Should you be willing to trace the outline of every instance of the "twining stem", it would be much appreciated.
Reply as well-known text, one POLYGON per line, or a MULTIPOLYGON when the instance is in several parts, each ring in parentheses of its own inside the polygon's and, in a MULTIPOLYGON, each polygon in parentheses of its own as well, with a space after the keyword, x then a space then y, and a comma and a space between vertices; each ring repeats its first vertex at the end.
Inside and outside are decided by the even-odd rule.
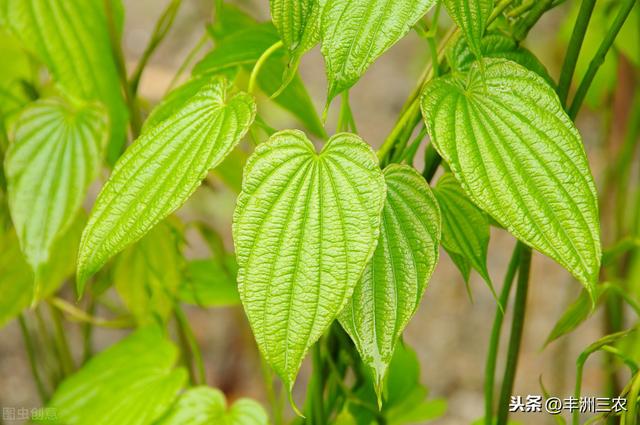
POLYGON ((541 0, 536 3, 519 23, 514 32, 513 36, 517 41, 521 41, 525 39, 531 29, 539 20, 544 13, 548 10, 553 7, 553 0, 541 0))
POLYGON ((499 298, 499 304, 496 308, 495 316, 492 328, 485 370, 484 396, 485 402, 485 425, 493 425, 493 399, 494 393, 495 371, 497 363, 497 358, 500 342, 501 331, 504 318, 504 313, 508 306, 509 297, 515 276, 518 270, 523 244, 517 243, 514 250, 505 275, 502 289, 499 298))
POLYGON ((133 327, 134 325, 133 321, 126 317, 118 319, 110 320, 95 317, 81 309, 58 297, 54 297, 49 301, 51 305, 67 314, 69 318, 79 322, 88 323, 100 327, 120 329, 133 327))
POLYGON ((595 4, 595 0, 583 0, 578 14, 565 57, 557 89, 557 93, 563 106, 565 106, 570 87, 579 55, 592 14, 595 4))
POLYGON ((112 51, 112 55, 114 59, 127 106, 129 114, 131 133, 135 140, 139 135, 141 127, 141 119, 132 90, 127 78, 127 74, 123 51, 115 20, 113 8, 112 0, 103 0, 112 51))
POLYGON ((149 60, 172 26, 182 1, 183 0, 171 0, 157 21, 149 42, 146 47, 142 55, 130 80, 130 88, 132 96, 136 96, 142 74, 149 60))
POLYGON ((49 398, 38 369, 34 343, 32 339, 24 316, 20 313, 18 320, 29 362, 31 370, 37 389, 40 399, 44 404, 49 398))
POLYGON ((263 66, 272 54, 284 46, 282 40, 275 43, 266 50, 264 51, 255 64, 251 72, 247 90, 249 94, 254 94, 257 81, 260 71, 263 66))
POLYGON ((576 117, 580 109, 588 91, 600 67, 604 62, 606 55, 613 44, 618 34, 634 6, 637 0, 624 0, 621 5, 618 13, 613 23, 605 36, 589 66, 578 88, 568 113, 572 120, 576 117))
POLYGON ((525 315, 532 252, 530 247, 523 245, 520 241, 518 243, 521 247, 516 293, 514 303, 513 316, 508 350, 506 363, 499 402, 496 425, 507 425, 510 398, 512 393, 516 374, 525 315))
POLYGON ((53 323, 54 329, 55 342, 61 361, 61 365, 64 375, 67 376, 73 373, 75 366, 66 335, 61 316, 58 310, 49 303, 49 308, 53 323))
POLYGON ((181 337, 184 338, 188 346, 184 355, 193 358, 188 361, 194 367, 190 367, 190 372, 195 383, 205 385, 207 381, 205 368, 201 352, 188 320, 188 319, 182 309, 176 305, 174 313, 178 326, 181 337))

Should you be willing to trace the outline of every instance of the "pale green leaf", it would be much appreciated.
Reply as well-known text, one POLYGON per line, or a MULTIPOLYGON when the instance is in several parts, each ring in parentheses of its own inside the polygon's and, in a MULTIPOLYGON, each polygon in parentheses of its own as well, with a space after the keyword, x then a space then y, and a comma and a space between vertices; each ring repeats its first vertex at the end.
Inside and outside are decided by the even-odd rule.
POLYGON ((439 204, 442 215, 442 244, 462 273, 467 282, 469 278, 469 267, 473 267, 487 283, 491 282, 487 268, 487 254, 489 239, 489 222, 486 214, 473 204, 468 198, 452 174, 446 173, 439 179, 434 191, 439 204))
POLYGON ((60 288, 66 278, 72 275, 75 269, 75 261, 81 233, 86 220, 84 214, 80 214, 71 226, 54 244, 51 257, 47 263, 41 269, 41 285, 37 298, 34 299, 34 275, 32 270, 25 260, 21 251, 17 237, 13 229, 3 230, 0 236, 0 246, 2 254, 0 258, 0 328, 34 303, 46 298, 60 288))
POLYGON ((227 82, 222 79, 215 79, 200 90, 173 115, 147 131, 129 147, 117 163, 111 176, 98 196, 81 241, 78 270, 78 290, 82 293, 86 279, 100 268, 107 260, 130 244, 138 240, 154 226, 182 205, 197 188, 210 169, 218 165, 237 144, 247 131, 255 116, 255 104, 251 96, 241 92, 234 95, 227 93, 227 82))
POLYGON ((73 104, 56 99, 45 99, 33 103, 21 113, 18 119, 14 135, 5 158, 5 170, 8 186, 8 200, 14 225, 25 257, 37 276, 41 265, 48 261, 51 249, 57 237, 66 231, 73 222, 85 198, 88 187, 97 175, 107 140, 108 119, 103 109, 95 104, 73 104))
POLYGON ((189 263, 185 272, 185 281, 181 286, 179 292, 179 296, 182 301, 204 307, 214 307, 238 305, 240 302, 236 280, 237 266, 234 256, 231 256, 222 261, 216 258, 203 260, 196 260, 189 263))
POLYGON ((254 400, 243 398, 236 401, 228 409, 224 394, 219 390, 208 387, 201 386, 192 388, 183 393, 174 406, 162 420, 158 421, 156 425, 257 425, 268 425, 268 417, 261 405, 254 400))
MULTIPOLYGON (((516 62, 541 76, 552 85, 553 81, 545 67, 536 57, 532 52, 521 46, 512 38, 500 33, 491 33, 484 36, 480 43, 480 49, 483 57, 502 58, 516 62)), ((447 57, 450 64, 456 71, 468 71, 471 65, 476 59, 476 57, 469 47, 469 45, 465 37, 460 36, 455 40, 447 51, 447 57)))
POLYGON ((384 173, 387 189, 386 202, 383 210, 379 240, 374 254, 352 296, 339 317, 340 322, 354 342, 364 363, 372 370, 376 391, 380 394, 384 377, 393 355, 397 340, 417 309, 431 275, 438 260, 441 229, 440 211, 435 198, 425 179, 411 166, 393 164, 384 169, 384 173))
POLYGON ((482 40, 487 24, 489 18, 493 9, 493 0, 444 0, 444 3, 451 17, 459 28, 461 29, 467 40, 472 52, 479 58, 482 56, 482 40))
POLYGON ((21 47, 17 40, 9 35, 4 29, 0 28, 0 50, 5 58, 12 58, 6 61, 0 69, 0 121, 10 118, 24 106, 30 99, 29 93, 25 89, 25 82, 31 81, 32 73, 28 55, 21 47))
POLYGON ((77 97, 88 100, 98 100, 106 105, 111 121, 111 140, 109 150, 109 159, 114 162, 124 143, 127 118, 127 112, 121 92, 121 88, 111 48, 103 0, 7 0, 7 22, 14 33, 47 67, 55 80, 69 93, 77 97))
POLYGON ((592 292, 598 277, 601 254, 597 197, 594 183, 579 133, 563 109, 553 89, 538 75, 513 62, 496 59, 484 59, 482 63, 475 62, 467 75, 447 76, 434 80, 424 88, 422 103, 423 115, 434 145, 474 203, 519 239, 559 262, 592 292))
POLYGON ((323 7, 320 27, 322 43, 322 52, 326 63, 328 83, 328 103, 338 94, 352 87, 373 62, 406 34, 416 22, 424 16, 435 3, 435 0, 365 0, 354 2, 347 0, 326 0, 323 7))
POLYGON ((300 56, 315 45, 319 40, 319 27, 320 5, 319 0, 270 0, 270 10, 273 22, 282 40, 293 58, 300 56))
POLYGON ((127 307, 133 314, 139 324, 146 324, 155 322, 162 323, 166 321, 173 309, 175 297, 182 279, 183 258, 178 245, 179 241, 174 229, 168 222, 162 222, 136 243, 129 247, 118 256, 115 262, 112 277, 115 288, 127 307))
POLYGON ((381 214, 385 197, 385 183, 375 155, 369 146, 356 135, 343 133, 333 136, 319 154, 301 131, 289 130, 277 133, 258 147, 247 163, 243 185, 234 216, 233 232, 239 268, 238 279, 240 296, 262 354, 290 390, 307 349, 321 336, 345 305, 373 253, 379 232, 381 214))
POLYGON ((174 368, 178 353, 177 348, 163 335, 163 331, 156 326, 141 329, 94 357, 79 371, 65 380, 57 389, 47 406, 56 409, 56 419, 35 421, 37 423, 63 425, 145 425, 151 424, 165 413, 176 398, 187 377, 186 370, 174 368))

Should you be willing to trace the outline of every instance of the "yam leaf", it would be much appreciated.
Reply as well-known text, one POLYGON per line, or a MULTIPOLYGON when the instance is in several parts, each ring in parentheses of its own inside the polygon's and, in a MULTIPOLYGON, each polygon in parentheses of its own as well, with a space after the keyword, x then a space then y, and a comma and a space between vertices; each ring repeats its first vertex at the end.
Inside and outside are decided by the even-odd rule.
POLYGON ((325 0, 322 11, 320 27, 322 43, 322 51, 326 64, 328 84, 327 105, 337 95, 353 86, 375 60, 410 31, 412 26, 428 12, 435 3, 435 0, 363 0, 355 2, 348 0, 325 0))
POLYGON ((468 75, 451 75, 432 80, 423 90, 422 109, 428 131, 436 148, 473 202, 523 242, 556 260, 582 282, 593 297, 601 260, 600 230, 596 189, 579 133, 563 109, 554 91, 540 76, 511 61, 496 59, 484 59, 471 66, 468 75))
POLYGON ((268 416, 260 404, 253 400, 244 398, 236 400, 228 409, 224 394, 219 390, 202 386, 191 388, 181 395, 176 403, 165 417, 156 424, 159 425, 209 425, 213 424, 236 425, 269 425, 268 416))
POLYGON ((139 324, 165 323, 173 309, 175 297, 182 279, 183 258, 178 245, 179 241, 174 229, 168 222, 162 222, 151 230, 144 237, 121 253, 115 261, 112 275, 113 283, 120 297, 136 319, 139 324))
POLYGON ((43 99, 30 104, 19 116, 14 135, 5 159, 5 170, 8 187, 8 200, 13 220, 23 253, 38 278, 39 268, 49 260, 51 249, 57 238, 71 226, 80 209, 88 188, 98 173, 107 141, 108 127, 108 118, 103 108, 96 104, 74 104, 57 99, 43 99))
POLYGON ((444 4, 453 20, 462 31, 466 39, 471 50, 477 58, 482 58, 482 40, 487 24, 489 18, 493 10, 493 0, 444 0, 444 4))
POLYGON ((232 95, 228 91, 227 82, 223 79, 214 79, 195 94, 173 115, 146 131, 127 150, 119 160, 97 199, 84 232, 80 246, 78 270, 78 292, 82 294, 87 278, 97 271, 108 259, 139 239, 155 225, 181 206, 197 188, 210 170, 219 164, 238 143, 253 122, 255 115, 255 103, 251 96, 242 92, 232 95))
POLYGON ((399 337, 417 309, 432 273, 438 260, 441 229, 441 217, 437 202, 425 179, 414 168, 404 165, 393 164, 385 168, 384 173, 387 189, 385 205, 383 210, 379 240, 374 254, 354 292, 351 299, 339 316, 340 322, 354 342, 365 364, 370 368, 374 378, 374 386, 380 401, 384 378, 399 337))
POLYGON ((239 269, 238 280, 240 297, 262 354, 290 391, 307 350, 322 335, 346 304, 374 251, 380 228, 380 217, 385 197, 385 182, 373 150, 356 135, 344 133, 333 136, 319 154, 301 131, 287 130, 275 134, 266 142, 258 146, 246 165, 243 186, 234 215, 233 232, 239 269))
POLYGON ((468 283, 470 267, 476 270, 491 287, 491 281, 487 267, 487 254, 490 235, 489 222, 486 214, 471 202, 451 173, 446 173, 439 179, 434 191, 435 196, 438 201, 442 215, 442 244, 468 283))
POLYGON ((183 368, 174 369, 178 353, 177 348, 163 335, 163 331, 158 327, 147 327, 137 331, 91 359, 82 369, 65 380, 57 389, 47 406, 56 409, 57 415, 49 420, 36 420, 35 423, 58 425, 151 425, 164 414, 177 397, 187 378, 187 373, 183 368))
MULTIPOLYGON (((120 153, 125 140, 127 119, 127 112, 121 91, 120 82, 112 53, 106 14, 103 0, 7 0, 6 11, 6 19, 10 29, 23 43, 32 52, 47 66, 55 81, 63 87, 64 91, 78 98, 103 102, 109 113, 111 127, 108 160, 113 163, 120 153)), ((115 0, 114 9, 122 10, 115 0)))
POLYGON ((294 61, 312 47, 319 41, 319 25, 320 5, 319 0, 270 0, 270 10, 273 22, 282 41, 289 51, 294 61))

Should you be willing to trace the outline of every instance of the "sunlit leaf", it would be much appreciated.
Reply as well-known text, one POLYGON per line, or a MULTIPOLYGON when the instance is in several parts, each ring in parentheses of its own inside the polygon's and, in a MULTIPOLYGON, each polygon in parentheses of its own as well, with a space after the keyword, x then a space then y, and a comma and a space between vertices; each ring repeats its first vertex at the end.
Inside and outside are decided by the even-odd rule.
POLYGON ((399 337, 418 307, 429 279, 438 260, 439 253, 441 218, 436 200, 424 178, 414 168, 404 165, 390 165, 384 171, 387 188, 386 202, 383 210, 379 240, 373 257, 354 291, 353 296, 339 316, 340 322, 354 342, 364 362, 372 370, 376 390, 381 398, 382 383, 399 337))
POLYGON ((476 61, 467 75, 454 75, 437 78, 424 88, 422 104, 423 115, 434 145, 474 203, 522 241, 556 260, 582 282, 592 295, 598 278, 601 255, 599 219, 596 190, 579 133, 562 108, 552 88, 538 75, 513 62, 495 59, 484 59, 482 65, 476 61))
POLYGON ((273 22, 284 44, 294 58, 304 53, 319 41, 319 26, 320 4, 319 0, 270 0, 270 10, 273 22))
POLYGON ((434 192, 439 204, 442 215, 442 244, 462 273, 467 282, 469 278, 469 268, 473 267, 487 283, 491 282, 487 268, 487 254, 489 239, 489 222, 486 214, 473 204, 468 198, 452 174, 446 173, 439 179, 434 192))
POLYGON ((82 293, 86 279, 95 272, 111 257, 140 238, 154 226, 182 205, 197 188, 210 169, 218 165, 238 143, 247 131, 255 116, 255 104, 251 96, 241 92, 233 95, 227 92, 227 82, 222 79, 215 79, 200 90, 174 114, 143 134, 124 154, 117 163, 112 174, 99 195, 92 211, 80 245, 78 273, 78 290, 82 293))
POLYGON ((219 390, 207 387, 194 387, 182 394, 176 403, 165 417, 156 424, 159 425, 211 425, 215 424, 226 425, 265 425, 269 423, 267 414, 259 403, 250 399, 240 399, 236 401, 228 408, 224 394, 219 390))
POLYGON ((489 18, 493 9, 494 0, 444 0, 444 3, 451 17, 459 28, 461 29, 472 51, 478 58, 482 57, 482 40, 487 24, 489 18))
POLYGON ((309 347, 321 336, 345 305, 373 253, 379 232, 380 218, 385 196, 385 183, 373 151, 356 135, 344 133, 332 137, 319 154, 303 133, 291 129, 276 134, 258 147, 247 163, 243 185, 234 217, 233 231, 239 268, 238 279, 240 296, 262 354, 285 383, 287 389, 291 389, 303 358, 309 347))
MULTIPOLYGON (((499 58, 507 59, 516 62, 541 76, 550 83, 554 83, 545 67, 532 52, 521 46, 512 38, 500 33, 490 33, 483 37, 479 46, 482 57, 499 58)), ((448 60, 452 67, 458 71, 468 71, 476 57, 469 47, 467 40, 463 37, 457 37, 447 51, 448 60)))
MULTIPOLYGON (((97 100, 105 104, 109 112, 111 127, 111 139, 108 155, 110 161, 115 161, 123 146, 127 119, 127 112, 121 92, 120 82, 113 58, 103 0, 7 0, 7 23, 15 35, 47 66, 55 81, 59 83, 67 93, 86 100, 97 100)), ((115 4, 114 10, 122 7, 115 4)))
POLYGON ((326 63, 328 83, 328 103, 338 94, 352 87, 373 62, 406 34, 416 22, 424 16, 435 3, 435 0, 365 0, 354 2, 347 0, 325 0, 321 17, 322 52, 326 63))
POLYGON ((33 103, 23 111, 18 119, 14 135, 5 159, 5 170, 8 187, 8 200, 14 225, 24 254, 37 276, 41 265, 48 261, 51 249, 57 237, 66 231, 73 222, 86 195, 87 189, 98 173, 107 139, 107 117, 103 109, 94 104, 73 104, 56 99, 45 99, 33 103))

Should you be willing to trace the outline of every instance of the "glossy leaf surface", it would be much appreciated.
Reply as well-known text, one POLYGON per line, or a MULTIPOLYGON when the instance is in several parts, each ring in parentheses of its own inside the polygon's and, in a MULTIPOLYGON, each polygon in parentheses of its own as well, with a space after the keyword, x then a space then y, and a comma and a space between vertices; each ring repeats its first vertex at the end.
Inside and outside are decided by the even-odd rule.
POLYGON ((387 195, 382 217, 379 240, 374 254, 354 292, 353 296, 339 316, 340 322, 354 342, 364 362, 373 372, 376 389, 379 393, 398 339, 418 307, 427 284, 438 260, 441 229, 440 211, 435 198, 424 178, 414 168, 403 165, 391 165, 383 170, 387 187, 387 195))
POLYGON ((333 136, 319 154, 303 133, 291 129, 277 133, 258 147, 247 163, 243 185, 234 216, 233 232, 239 268, 238 279, 240 297, 262 354, 285 383, 287 388, 291 389, 303 358, 309 347, 321 336, 345 305, 373 253, 379 233, 380 215, 385 197, 385 183, 375 155, 369 146, 356 135, 343 133, 333 136))
POLYGON ((209 171, 221 162, 238 143, 252 123, 255 115, 255 104, 251 96, 241 92, 234 95, 227 94, 227 82, 222 79, 215 79, 201 89, 173 115, 147 131, 127 150, 117 163, 111 176, 103 188, 97 199, 84 232, 80 248, 78 276, 79 292, 83 289, 85 280, 100 268, 109 258, 140 238, 154 226, 182 205, 196 189, 209 171))
POLYGON ((475 63, 467 75, 442 77, 429 83, 423 91, 422 109, 428 131, 436 148, 447 163, 465 191, 477 205, 522 241, 554 259, 566 268, 592 292, 597 281, 601 255, 597 198, 596 190, 579 133, 562 108, 554 90, 538 75, 513 62, 495 59, 485 59, 483 64, 475 63))
POLYGON ((321 17, 322 54, 325 58, 328 82, 328 103, 338 94, 352 87, 373 62, 406 34, 416 22, 424 16, 436 2, 432 0, 365 0, 354 2, 347 0, 325 0, 321 17))
POLYGON ((33 103, 22 112, 18 120, 13 139, 5 159, 5 170, 8 187, 8 199, 12 217, 23 253, 37 275, 40 266, 48 261, 51 249, 57 238, 71 226, 86 195, 87 189, 98 173, 107 139, 108 121, 105 111, 94 104, 74 105, 55 99, 45 99, 33 103))
POLYGON ((267 414, 259 403, 250 399, 243 398, 236 401, 228 408, 224 394, 216 389, 201 386, 192 388, 183 393, 167 415, 156 425, 211 425, 215 424, 224 425, 265 425, 269 423, 267 414))
POLYGON ((67 425, 146 425, 154 423, 172 404, 186 380, 186 370, 173 368, 177 358, 177 348, 166 338, 159 327, 148 327, 137 331, 93 358, 79 371, 65 380, 58 388, 47 407, 56 409, 57 414, 55 419, 38 421, 35 423, 67 425))

